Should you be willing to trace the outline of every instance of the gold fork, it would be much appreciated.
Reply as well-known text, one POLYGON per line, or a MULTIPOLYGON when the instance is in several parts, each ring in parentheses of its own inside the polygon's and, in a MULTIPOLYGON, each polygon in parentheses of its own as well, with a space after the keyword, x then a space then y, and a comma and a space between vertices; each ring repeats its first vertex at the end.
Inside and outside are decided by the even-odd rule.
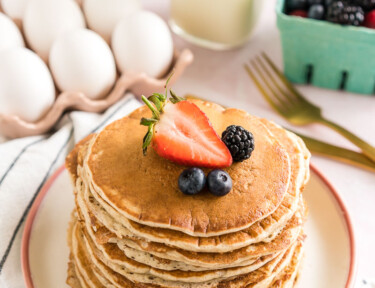
POLYGON ((314 123, 319 123, 327 126, 335 130, 362 150, 363 154, 375 162, 375 148, 363 140, 344 128, 324 118, 321 113, 321 109, 304 98, 287 79, 264 52, 261 57, 257 57, 250 61, 250 65, 245 64, 245 68, 248 74, 252 79, 268 103, 282 116, 294 125, 304 125, 314 123), (260 76, 256 77, 256 72, 260 76))

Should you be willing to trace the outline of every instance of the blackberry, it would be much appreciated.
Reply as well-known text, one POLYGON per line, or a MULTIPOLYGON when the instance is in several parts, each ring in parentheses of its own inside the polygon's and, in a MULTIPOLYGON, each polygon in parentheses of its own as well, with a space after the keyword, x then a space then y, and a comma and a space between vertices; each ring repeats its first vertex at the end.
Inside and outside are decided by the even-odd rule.
POLYGON ((350 25, 357 26, 361 25, 364 20, 364 12, 362 8, 358 6, 354 6, 341 1, 337 1, 329 5, 327 10, 326 19, 327 21, 339 24, 346 25, 350 25))
POLYGON ((327 4, 327 9, 326 20, 331 22, 338 23, 340 15, 341 15, 345 6, 344 2, 342 1, 332 1, 331 3, 327 4))
POLYGON ((362 7, 365 11, 369 11, 375 9, 375 0, 352 0, 352 3, 355 5, 362 7))
POLYGON ((254 138, 252 133, 246 130, 240 126, 232 125, 227 127, 225 131, 222 134, 222 139, 228 148, 235 162, 241 162, 249 158, 250 158, 251 154, 254 149, 254 138))

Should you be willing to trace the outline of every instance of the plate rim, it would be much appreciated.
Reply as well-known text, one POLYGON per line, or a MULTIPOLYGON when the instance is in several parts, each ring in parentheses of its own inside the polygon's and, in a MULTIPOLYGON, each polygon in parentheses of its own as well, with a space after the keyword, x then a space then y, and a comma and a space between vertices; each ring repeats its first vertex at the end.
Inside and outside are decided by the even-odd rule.
MULTIPOLYGON (((64 164, 55 171, 42 188, 34 202, 27 216, 21 242, 21 265, 24 281, 26 288, 35 288, 33 284, 29 262, 29 251, 30 237, 36 215, 43 200, 53 184, 66 168, 64 164)), ((349 270, 346 283, 345 288, 350 288, 354 286, 355 278, 356 278, 357 266, 356 241, 351 217, 348 209, 345 203, 330 181, 310 162, 310 168, 320 179, 323 182, 334 197, 342 213, 346 226, 349 238, 350 260, 349 270)))

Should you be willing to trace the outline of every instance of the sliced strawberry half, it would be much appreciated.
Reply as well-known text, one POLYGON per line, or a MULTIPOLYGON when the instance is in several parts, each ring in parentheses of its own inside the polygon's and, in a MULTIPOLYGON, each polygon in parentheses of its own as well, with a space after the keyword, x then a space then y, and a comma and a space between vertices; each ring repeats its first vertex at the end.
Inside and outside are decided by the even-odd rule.
POLYGON ((185 100, 174 104, 167 102, 163 108, 163 112, 160 116, 159 121, 155 124, 153 137, 151 142, 153 148, 160 156, 164 158, 182 165, 203 167, 218 168, 229 167, 232 163, 232 156, 226 145, 222 141, 213 128, 206 114, 195 104, 185 100))

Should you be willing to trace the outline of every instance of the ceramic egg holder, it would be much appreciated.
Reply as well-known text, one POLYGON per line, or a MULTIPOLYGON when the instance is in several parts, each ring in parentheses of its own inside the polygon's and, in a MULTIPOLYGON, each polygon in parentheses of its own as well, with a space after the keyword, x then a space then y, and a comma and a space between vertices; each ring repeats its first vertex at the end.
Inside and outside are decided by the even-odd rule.
POLYGON ((97 113, 102 112, 122 98, 125 92, 129 91, 133 93, 137 96, 143 95, 149 95, 155 92, 162 92, 169 73, 173 70, 174 74, 170 82, 171 85, 179 78, 185 69, 193 61, 193 53, 189 50, 184 50, 180 53, 176 52, 173 60, 172 67, 168 73, 163 78, 157 79, 148 76, 144 73, 139 74, 125 73, 118 78, 111 92, 105 98, 96 100, 91 99, 83 93, 77 92, 63 92, 57 96, 56 100, 51 108, 42 118, 35 122, 28 122, 21 119, 20 117, 12 115, 0 115, 0 134, 9 138, 17 138, 42 134, 48 132, 60 118, 65 111, 70 110, 76 110, 97 113))
MULTIPOLYGON (((150 77, 143 73, 138 74, 132 73, 124 73, 119 75, 110 93, 105 98, 92 100, 83 93, 79 92, 62 92, 58 95, 52 107, 36 122, 28 122, 15 115, 4 115, 0 114, 0 135, 4 136, 11 139, 39 135, 47 132, 53 127, 66 110, 74 110, 97 113, 102 112, 114 104, 122 98, 126 91, 133 92, 136 96, 149 95, 156 92, 161 92, 165 90, 164 86, 169 74, 174 71, 173 77, 171 79, 170 86, 179 78, 186 68, 193 60, 193 55, 190 50, 186 49, 180 52, 175 49, 173 60, 169 71, 161 78, 156 78, 150 77)), ((14 22, 20 27, 20 21, 13 19, 14 22)), ((0 5, 0 12, 2 10, 0 5)))

